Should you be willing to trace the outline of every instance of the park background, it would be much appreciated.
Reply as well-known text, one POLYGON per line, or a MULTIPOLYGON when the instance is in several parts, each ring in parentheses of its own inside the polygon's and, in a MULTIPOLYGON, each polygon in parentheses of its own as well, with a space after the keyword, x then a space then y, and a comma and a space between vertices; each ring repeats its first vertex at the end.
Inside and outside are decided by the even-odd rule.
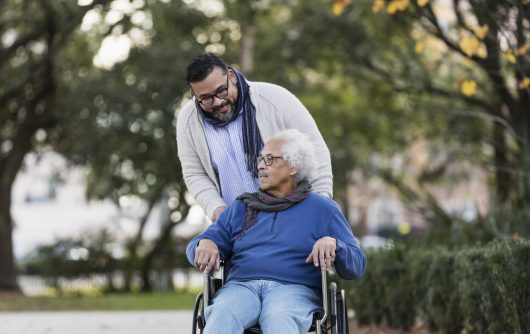
POLYGON ((330 149, 332 158, 335 197, 367 251, 368 267, 365 277, 357 282, 344 282, 354 320, 363 325, 378 325, 405 330, 416 328, 451 333, 527 333, 530 329, 530 37, 530 0, 359 0, 293 0, 283 1, 203 0, 167 1, 147 0, 1 0, 0 5, 0 303, 0 310, 55 309, 189 308, 195 294, 192 271, 184 257, 185 242, 208 224, 186 190, 176 152, 175 119, 181 106, 191 97, 183 73, 190 59, 201 50, 215 52, 244 73, 249 80, 273 82, 287 88, 299 97, 314 117, 330 149), (51 240, 36 237, 57 229, 51 240), (35 293, 52 297, 29 297, 35 293), (24 291, 27 297, 13 297, 24 291))

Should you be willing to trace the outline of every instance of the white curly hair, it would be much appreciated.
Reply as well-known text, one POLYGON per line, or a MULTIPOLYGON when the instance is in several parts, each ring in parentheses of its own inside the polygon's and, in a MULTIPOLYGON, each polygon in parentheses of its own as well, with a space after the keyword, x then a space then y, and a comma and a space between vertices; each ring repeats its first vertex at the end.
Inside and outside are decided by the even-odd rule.
POLYGON ((314 146, 306 135, 295 129, 290 129, 279 132, 270 139, 273 140, 282 140, 281 148, 282 156, 287 165, 298 169, 298 173, 295 175, 295 179, 298 183, 304 180, 310 181, 314 178, 317 166, 316 155, 314 146))

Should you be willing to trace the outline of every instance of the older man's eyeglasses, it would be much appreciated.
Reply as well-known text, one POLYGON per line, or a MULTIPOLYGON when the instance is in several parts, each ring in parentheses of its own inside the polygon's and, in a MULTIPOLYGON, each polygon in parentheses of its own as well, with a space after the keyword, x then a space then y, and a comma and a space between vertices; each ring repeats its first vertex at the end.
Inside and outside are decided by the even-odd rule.
POLYGON ((215 96, 216 97, 221 99, 225 99, 228 95, 229 83, 229 77, 227 73, 227 80, 226 87, 222 87, 217 90, 214 94, 205 96, 201 99, 198 98, 192 90, 192 94, 196 97, 198 102, 203 105, 205 106, 209 106, 213 105, 215 96))
POLYGON ((258 164, 262 162, 262 161, 264 162, 266 166, 271 166, 275 159, 283 159, 283 157, 281 156, 274 156, 270 155, 262 156, 260 155, 257 159, 258 164))

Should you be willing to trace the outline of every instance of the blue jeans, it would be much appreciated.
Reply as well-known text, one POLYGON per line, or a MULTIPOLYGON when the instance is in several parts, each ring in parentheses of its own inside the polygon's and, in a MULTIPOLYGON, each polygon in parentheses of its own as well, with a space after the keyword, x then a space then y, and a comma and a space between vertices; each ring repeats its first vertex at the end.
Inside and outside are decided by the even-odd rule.
POLYGON ((289 334, 293 333, 306 334, 311 326, 314 312, 322 308, 320 293, 303 285, 283 284, 275 281, 265 280, 251 280, 249 281, 229 281, 217 292, 211 305, 206 308, 206 321, 205 334, 241 334, 246 329, 259 323, 263 334, 289 334))

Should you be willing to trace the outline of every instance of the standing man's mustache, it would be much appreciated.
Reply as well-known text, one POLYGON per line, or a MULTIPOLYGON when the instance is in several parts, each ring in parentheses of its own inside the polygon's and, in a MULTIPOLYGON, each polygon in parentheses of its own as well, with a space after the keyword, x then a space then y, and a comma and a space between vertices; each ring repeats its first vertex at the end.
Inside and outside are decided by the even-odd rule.
POLYGON ((214 111, 218 111, 220 110, 229 104, 229 102, 227 102, 223 104, 218 107, 214 108, 214 111))

